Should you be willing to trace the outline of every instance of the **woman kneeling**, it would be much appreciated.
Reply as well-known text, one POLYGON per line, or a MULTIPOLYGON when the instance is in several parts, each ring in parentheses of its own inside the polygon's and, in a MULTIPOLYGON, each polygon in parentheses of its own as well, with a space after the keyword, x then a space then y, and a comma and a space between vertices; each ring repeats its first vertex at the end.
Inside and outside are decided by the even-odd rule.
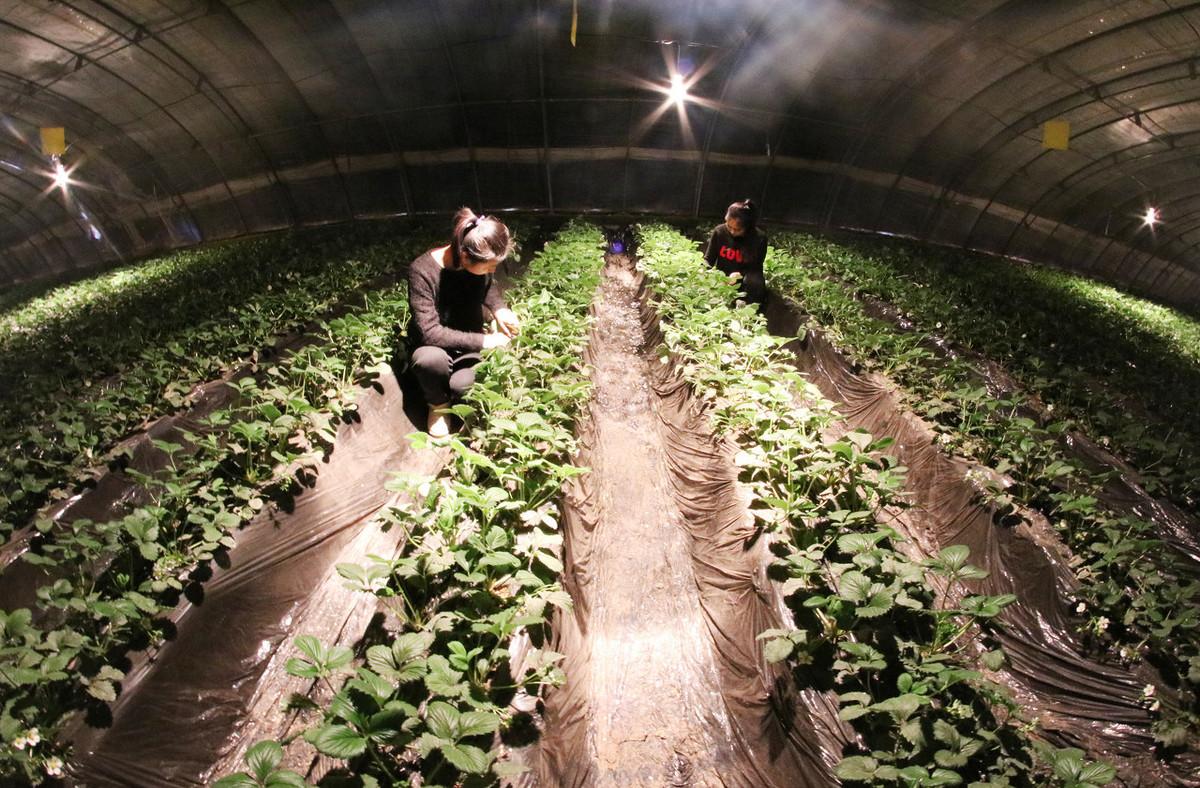
POLYGON ((427 430, 432 437, 444 437, 449 434, 449 405, 462 397, 475 380, 474 366, 481 360, 482 351, 506 345, 520 331, 516 314, 507 308, 493 279, 493 273, 513 248, 508 228, 495 218, 475 215, 469 208, 457 212, 450 244, 430 250, 412 262, 409 271, 409 295, 411 315, 408 333, 413 370, 428 405, 427 430), (485 325, 494 319, 496 332, 485 333, 485 325))

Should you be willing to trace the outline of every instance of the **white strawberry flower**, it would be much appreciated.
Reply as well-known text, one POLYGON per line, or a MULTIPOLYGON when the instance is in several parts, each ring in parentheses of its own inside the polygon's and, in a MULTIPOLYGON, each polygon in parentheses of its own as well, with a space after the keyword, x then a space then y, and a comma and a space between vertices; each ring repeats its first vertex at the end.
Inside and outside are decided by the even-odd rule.
POLYGON ((45 761, 44 768, 48 776, 55 777, 61 777, 63 773, 64 762, 56 756, 52 756, 45 761))

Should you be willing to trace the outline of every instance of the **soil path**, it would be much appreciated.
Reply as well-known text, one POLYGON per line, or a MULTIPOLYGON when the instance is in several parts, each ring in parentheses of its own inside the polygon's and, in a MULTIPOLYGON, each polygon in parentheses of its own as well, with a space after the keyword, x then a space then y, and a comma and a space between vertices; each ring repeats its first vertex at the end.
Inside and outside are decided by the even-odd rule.
MULTIPOLYGON (((756 581, 765 586, 763 545, 742 546, 748 523, 732 471, 717 479, 693 446, 672 432, 672 422, 682 409, 679 398, 664 398, 658 385, 664 377, 647 336, 647 319, 640 279, 624 255, 610 257, 594 308, 589 350, 594 386, 589 422, 582 427, 580 463, 592 469, 568 500, 566 584, 575 600, 576 614, 559 619, 556 649, 566 654, 567 685, 549 695, 538 782, 542 786, 776 786, 824 785, 832 783, 818 749, 803 746, 780 686, 788 682, 760 663, 756 632, 773 624, 769 593, 756 594, 756 581), (733 506, 741 513, 716 524, 704 515, 733 506), (713 497, 695 507, 686 495, 702 487, 713 497), (681 484, 681 473, 701 476, 681 484), (722 527, 724 540, 710 531, 722 527)), ((714 444, 711 436, 699 436, 699 443, 714 444)))

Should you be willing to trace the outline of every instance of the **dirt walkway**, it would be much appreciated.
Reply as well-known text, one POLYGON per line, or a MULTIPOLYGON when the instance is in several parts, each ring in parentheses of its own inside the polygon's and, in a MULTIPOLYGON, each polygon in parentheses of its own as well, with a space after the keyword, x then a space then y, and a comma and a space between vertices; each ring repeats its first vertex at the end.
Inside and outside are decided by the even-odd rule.
MULTIPOLYGON (((758 623, 770 606, 753 591, 764 556, 736 541, 735 571, 718 571, 725 586, 713 583, 713 560, 720 543, 697 532, 710 526, 681 493, 679 474, 694 456, 694 447, 682 447, 669 422, 680 401, 655 391, 658 359, 648 353, 640 283, 627 259, 611 257, 596 301, 589 351, 595 385, 589 421, 581 430, 581 463, 592 469, 570 503, 577 516, 567 518, 567 585, 576 601, 576 614, 561 618, 556 649, 566 654, 567 685, 547 698, 547 726, 538 777, 541 786, 796 786, 806 784, 792 726, 783 724, 774 703, 779 676, 760 669, 755 631, 726 632, 728 614, 758 623)), ((819 756, 809 772, 819 778, 812 784, 830 784, 819 756)), ((734 493, 734 477, 728 473, 726 488, 720 495, 734 493)), ((711 480, 695 479, 697 488, 711 480)))

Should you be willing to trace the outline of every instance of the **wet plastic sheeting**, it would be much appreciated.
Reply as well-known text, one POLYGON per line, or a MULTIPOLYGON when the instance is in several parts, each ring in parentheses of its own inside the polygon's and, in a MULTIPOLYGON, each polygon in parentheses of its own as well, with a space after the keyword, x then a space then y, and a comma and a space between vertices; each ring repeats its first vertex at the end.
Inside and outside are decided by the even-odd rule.
MULTIPOLYGON (((1115 513, 1133 516, 1154 524, 1160 538, 1192 563, 1195 570, 1200 573, 1200 523, 1169 501, 1156 499, 1144 489, 1141 477, 1135 469, 1078 431, 1067 431, 1060 442, 1060 447, 1071 462, 1106 476, 1105 484, 1097 494, 1101 502, 1115 513)), ((979 383, 993 396, 1017 400, 1017 415, 1045 424, 1055 419, 1039 400, 1026 398, 1021 392, 1021 386, 1002 366, 987 358, 937 337, 927 337, 922 344, 929 350, 941 356, 961 359, 970 365, 979 383)), ((914 326, 893 304, 868 296, 860 296, 866 314, 889 323, 906 332, 914 331, 914 326)))
POLYGON ((320 586, 343 582, 333 568, 338 561, 361 560, 361 556, 342 556, 369 518, 389 500, 383 485, 392 471, 433 472, 443 459, 433 452, 414 452, 405 436, 415 429, 404 413, 403 398, 394 376, 385 371, 376 388, 366 389, 357 402, 360 419, 341 427, 330 459, 320 467, 316 485, 296 498, 293 512, 266 510, 238 535, 238 545, 229 553, 229 564, 204 583, 201 601, 183 604, 171 617, 179 632, 149 661, 139 662, 123 684, 122 695, 114 705, 111 728, 84 730, 75 742, 80 763, 74 785, 176 786, 208 783, 214 763, 240 743, 247 710, 253 705, 268 667, 280 669, 279 648, 298 634, 313 634, 327 642, 342 633, 305 628, 317 613, 310 604, 320 586))
MULTIPOLYGON (((971 587, 973 593, 1017 595, 1019 601, 1002 612, 998 638, 1009 658, 1009 666, 996 676, 1011 689, 1028 716, 1039 718, 1039 733, 1060 746, 1076 746, 1116 764, 1131 785, 1200 785, 1196 770, 1200 761, 1192 751, 1165 765, 1153 759, 1152 719, 1140 701, 1143 686, 1154 682, 1162 694, 1171 695, 1159 676, 1145 663, 1127 668, 1089 655, 1075 633, 1078 622, 1070 614, 1075 579, 1068 563, 1070 556, 1044 517, 1030 511, 1021 512, 1025 521, 1013 528, 998 524, 996 512, 986 504, 966 476, 975 466, 947 456, 937 446, 933 429, 903 408, 889 384, 877 375, 857 374, 820 333, 810 330, 790 345, 796 352, 797 365, 834 401, 851 426, 896 439, 889 452, 908 468, 906 490, 913 504, 896 521, 920 552, 929 555, 946 546, 964 544, 970 548, 970 562, 990 571, 988 578, 971 587)), ((773 297, 767 310, 772 331, 785 337, 803 332, 803 321, 780 297, 773 297)))
MULTIPOLYGON (((193 406, 183 413, 159 419, 147 432, 127 441, 124 447, 130 452, 129 469, 151 476, 167 466, 169 457, 151 442, 159 439, 181 445, 185 453, 189 451, 185 433, 201 435, 210 431, 204 420, 215 412, 234 404, 234 390, 222 379, 204 385, 193 395, 193 406)), ((44 511, 43 515, 58 527, 82 519, 105 522, 122 516, 137 506, 149 503, 148 491, 121 469, 101 474, 94 486, 44 511)), ((36 621, 42 621, 47 612, 37 604, 36 590, 54 579, 41 567, 18 560, 28 549, 36 532, 31 525, 16 533, 0 550, 0 609, 9 610, 25 607, 34 610, 36 621)))
POLYGON ((763 540, 752 540, 754 527, 738 485, 730 447, 712 437, 706 417, 672 366, 642 352, 660 343, 656 313, 623 256, 611 259, 593 315, 592 337, 586 355, 595 387, 588 415, 580 424, 580 464, 592 469, 569 487, 564 514, 564 584, 575 601, 574 612, 556 618, 554 649, 566 655, 567 684, 547 695, 546 731, 536 760, 538 786, 642 785, 819 786, 835 784, 831 769, 848 737, 834 697, 796 691, 786 667, 766 664, 755 636, 764 629, 786 625, 786 611, 764 571, 770 559, 763 540))

